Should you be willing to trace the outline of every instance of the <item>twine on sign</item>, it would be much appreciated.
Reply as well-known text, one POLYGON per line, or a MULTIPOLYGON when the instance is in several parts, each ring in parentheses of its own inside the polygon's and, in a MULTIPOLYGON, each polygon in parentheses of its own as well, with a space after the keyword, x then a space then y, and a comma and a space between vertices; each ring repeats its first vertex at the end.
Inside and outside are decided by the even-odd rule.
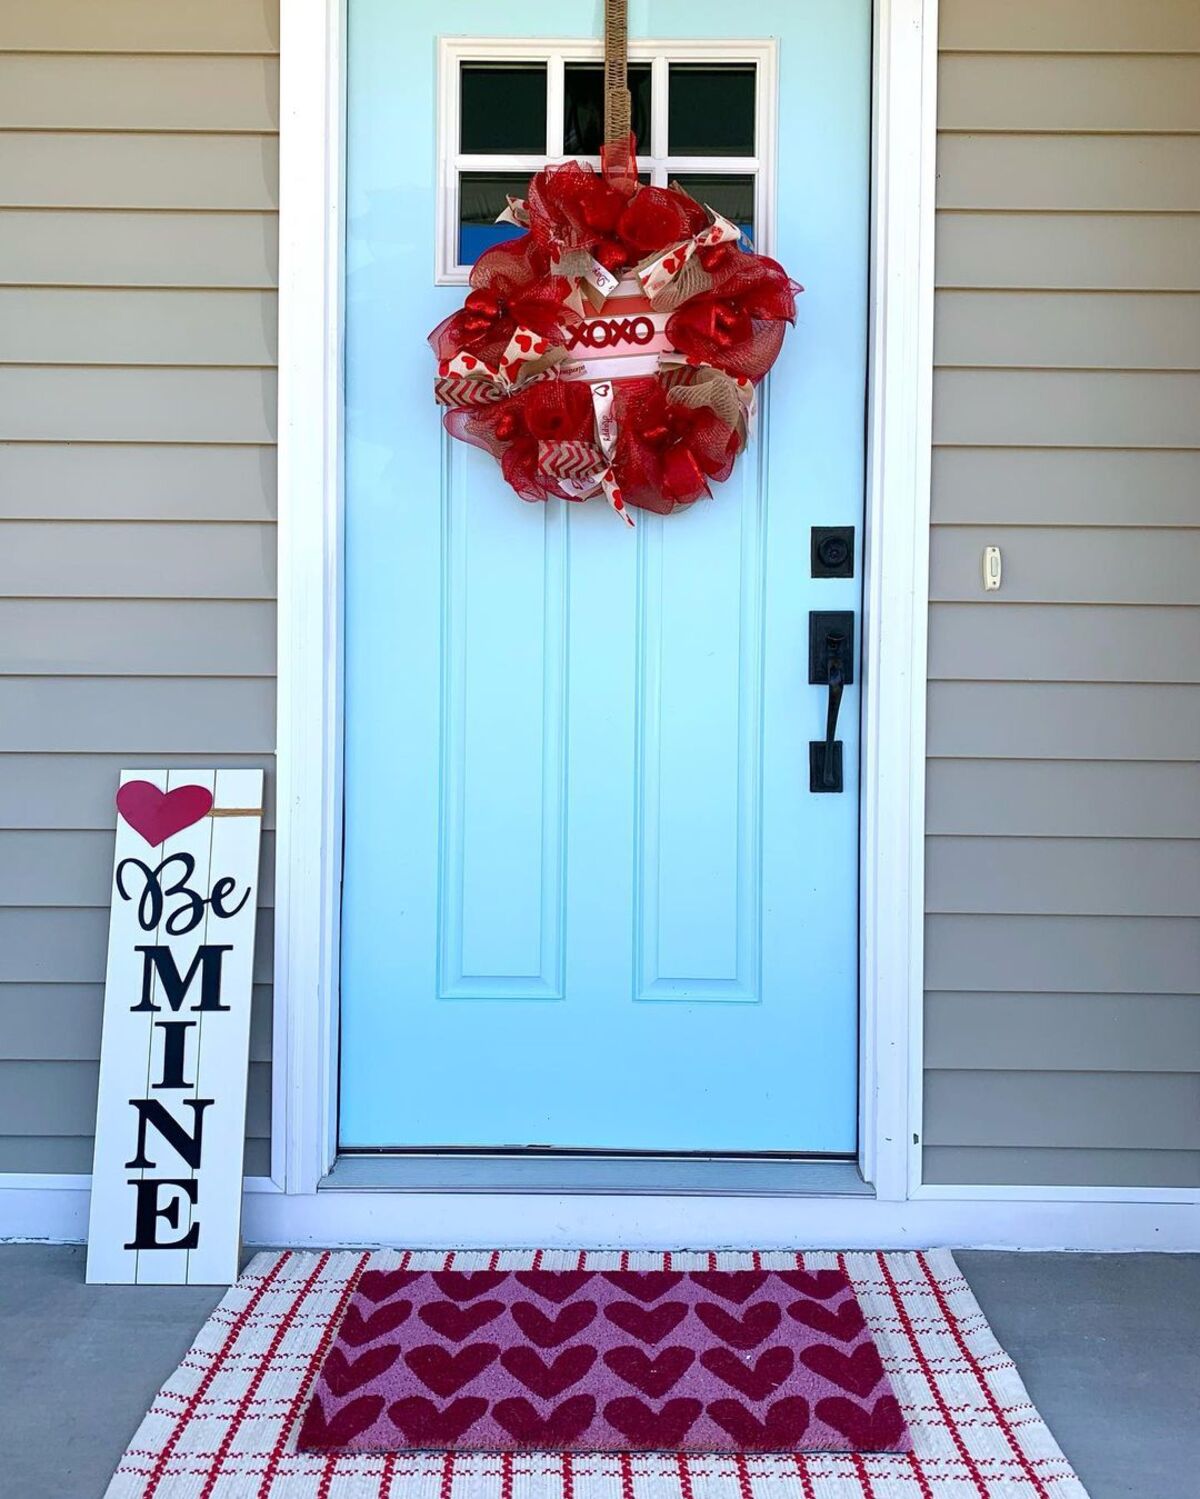
POLYGON ((628 0, 605 0, 604 29, 605 67, 604 136, 605 145, 619 144, 628 138, 631 128, 631 100, 627 75, 628 49, 628 0))

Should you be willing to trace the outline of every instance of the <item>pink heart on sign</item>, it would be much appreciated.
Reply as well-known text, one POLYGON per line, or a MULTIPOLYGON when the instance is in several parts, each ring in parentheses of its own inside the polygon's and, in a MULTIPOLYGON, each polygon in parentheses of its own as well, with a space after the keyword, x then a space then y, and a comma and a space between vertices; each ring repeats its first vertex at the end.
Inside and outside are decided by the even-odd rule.
POLYGON ((158 846, 167 839, 201 820, 213 807, 213 795, 207 788, 199 785, 184 785, 165 793, 148 781, 130 781, 121 786, 117 792, 116 803, 120 816, 152 846, 158 846))

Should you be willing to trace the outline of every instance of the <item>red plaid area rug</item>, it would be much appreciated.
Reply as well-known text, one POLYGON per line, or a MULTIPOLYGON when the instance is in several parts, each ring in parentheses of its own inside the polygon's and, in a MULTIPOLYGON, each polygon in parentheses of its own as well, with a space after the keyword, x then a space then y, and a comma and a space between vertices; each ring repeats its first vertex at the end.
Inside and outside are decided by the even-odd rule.
POLYGON ((999 1347, 950 1253, 648 1253, 533 1251, 423 1253, 344 1252, 259 1254, 201 1330, 191 1350, 156 1398, 111 1480, 105 1499, 1087 1499, 1084 1490, 1028 1398, 1014 1366, 999 1347), (687 1454, 557 1453, 309 1453, 297 1451, 298 1430, 314 1383, 364 1271, 401 1269, 803 1269, 842 1268, 851 1281, 912 1434, 909 1453, 687 1454))

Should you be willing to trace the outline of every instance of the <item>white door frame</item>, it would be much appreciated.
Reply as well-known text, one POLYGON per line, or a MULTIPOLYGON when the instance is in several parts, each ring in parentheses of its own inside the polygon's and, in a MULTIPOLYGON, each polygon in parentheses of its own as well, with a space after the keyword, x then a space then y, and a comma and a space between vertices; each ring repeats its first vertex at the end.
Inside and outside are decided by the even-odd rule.
MULTIPOLYGON (((344 231, 345 0, 281 0, 278 783, 272 1176, 288 1195, 312 1195, 336 1155, 339 912, 341 883, 343 250, 344 231)), ((922 972, 925 685, 932 362, 933 230, 937 0, 875 0, 868 436, 864 558, 861 939, 860 1165, 879 1201, 901 1202, 919 1182, 922 972)))

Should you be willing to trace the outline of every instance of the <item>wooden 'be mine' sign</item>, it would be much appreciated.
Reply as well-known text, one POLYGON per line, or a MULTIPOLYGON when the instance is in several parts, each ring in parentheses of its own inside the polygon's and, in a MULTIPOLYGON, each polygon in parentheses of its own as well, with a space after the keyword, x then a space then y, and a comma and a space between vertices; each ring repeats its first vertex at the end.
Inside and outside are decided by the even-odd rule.
POLYGON ((117 796, 117 824, 87 1262, 89 1283, 228 1284, 238 1272, 250 1010, 263 784, 262 770, 189 770, 123 772, 117 796))

